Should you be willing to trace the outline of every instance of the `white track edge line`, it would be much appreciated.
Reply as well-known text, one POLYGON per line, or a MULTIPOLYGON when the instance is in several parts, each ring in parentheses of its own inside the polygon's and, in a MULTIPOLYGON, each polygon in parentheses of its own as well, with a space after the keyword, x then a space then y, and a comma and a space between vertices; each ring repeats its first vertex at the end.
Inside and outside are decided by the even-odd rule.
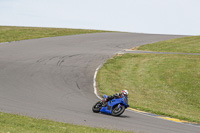
POLYGON ((102 65, 103 64, 99 65, 95 71, 94 78, 93 79, 93 83, 94 93, 98 98, 102 100, 102 98, 98 95, 97 90, 96 77, 99 69, 100 69, 102 65))

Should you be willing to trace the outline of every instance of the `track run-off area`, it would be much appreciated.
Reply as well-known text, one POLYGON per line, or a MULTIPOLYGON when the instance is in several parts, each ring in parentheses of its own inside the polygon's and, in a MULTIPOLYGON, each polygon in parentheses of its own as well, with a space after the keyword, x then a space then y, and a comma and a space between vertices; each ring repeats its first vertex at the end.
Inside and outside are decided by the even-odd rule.
POLYGON ((133 111, 126 111, 121 117, 115 117, 99 113, 100 114, 93 113, 91 109, 94 104, 99 100, 94 93, 93 84, 93 79, 96 68, 114 55, 120 51, 142 45, 155 42, 182 37, 184 36, 166 35, 140 34, 133 33, 95 33, 91 34, 74 35, 37 39, 26 40, 8 43, 0 43, 0 111, 3 112, 19 114, 39 118, 49 119, 62 122, 98 127, 123 130, 129 130, 137 132, 158 133, 199 133, 200 129, 198 126, 165 120, 133 111))

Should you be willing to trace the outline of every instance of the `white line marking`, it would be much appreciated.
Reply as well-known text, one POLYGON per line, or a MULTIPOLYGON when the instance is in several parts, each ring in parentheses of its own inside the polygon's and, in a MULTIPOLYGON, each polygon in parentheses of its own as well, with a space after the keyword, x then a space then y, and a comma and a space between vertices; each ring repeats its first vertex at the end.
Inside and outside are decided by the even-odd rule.
POLYGON ((102 100, 102 98, 98 95, 97 91, 96 78, 98 71, 101 67, 103 65, 99 65, 95 72, 93 80, 94 93, 98 98, 102 100))

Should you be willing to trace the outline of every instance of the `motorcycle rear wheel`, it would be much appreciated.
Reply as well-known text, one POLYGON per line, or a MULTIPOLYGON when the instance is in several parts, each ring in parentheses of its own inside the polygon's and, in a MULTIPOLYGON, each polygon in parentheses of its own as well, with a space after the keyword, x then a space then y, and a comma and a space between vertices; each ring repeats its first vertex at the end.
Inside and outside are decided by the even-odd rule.
POLYGON ((125 111, 125 107, 126 106, 122 105, 121 106, 119 109, 117 105, 112 111, 112 115, 115 116, 119 116, 125 111))
POLYGON ((99 113, 101 109, 102 105, 100 102, 101 101, 97 102, 92 108, 92 111, 96 113, 99 113))

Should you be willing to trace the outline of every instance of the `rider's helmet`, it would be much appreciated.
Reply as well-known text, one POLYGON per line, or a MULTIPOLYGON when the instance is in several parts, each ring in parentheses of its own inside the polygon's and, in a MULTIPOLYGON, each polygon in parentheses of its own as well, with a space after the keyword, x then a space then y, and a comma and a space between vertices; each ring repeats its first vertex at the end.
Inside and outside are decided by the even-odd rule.
POLYGON ((126 90, 122 90, 121 94, 125 96, 128 96, 128 91, 126 90))

